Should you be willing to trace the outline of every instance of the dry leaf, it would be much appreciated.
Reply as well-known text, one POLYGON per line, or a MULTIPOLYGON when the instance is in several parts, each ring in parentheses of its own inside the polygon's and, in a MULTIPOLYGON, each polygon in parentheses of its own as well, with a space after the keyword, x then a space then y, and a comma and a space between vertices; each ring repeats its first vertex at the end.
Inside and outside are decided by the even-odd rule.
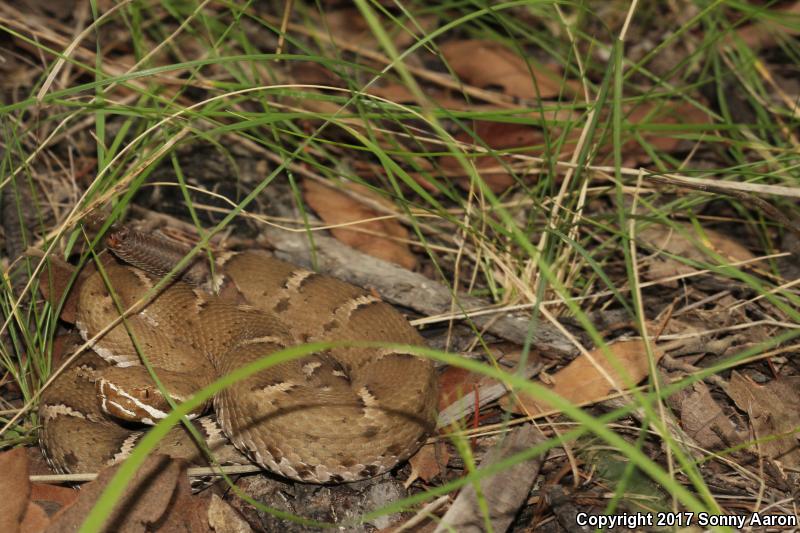
POLYGON ((52 516, 62 509, 72 505, 77 499, 80 493, 73 488, 47 484, 43 483, 35 483, 31 485, 30 500, 42 508, 48 516, 52 516))
MULTIPOLYGON (((486 121, 476 121, 472 133, 460 132, 454 137, 460 142, 476 146, 476 151, 486 148, 498 151, 513 150, 514 154, 520 154, 538 157, 553 157, 563 160, 568 159, 577 147, 581 132, 579 128, 572 128, 564 134, 562 128, 554 125, 548 127, 551 139, 550 148, 552 153, 547 151, 542 128, 521 124, 486 121), (559 145, 554 141, 561 138, 563 133, 564 139, 559 145)), ((647 125, 708 124, 712 120, 706 113, 688 104, 676 103, 659 107, 648 104, 639 105, 632 110, 626 119, 632 124, 639 124, 646 121, 647 125)), ((524 174, 532 164, 509 155, 473 155, 476 167, 485 181, 494 192, 501 192, 514 183, 513 175, 524 174), (513 174, 508 167, 513 163, 515 167, 513 174)), ((677 137, 682 131, 674 128, 669 134, 659 131, 641 131, 644 140, 661 152, 673 152, 687 142, 677 137)), ((622 148, 630 167, 650 160, 650 156, 636 139, 631 139, 622 148)), ((458 177, 460 185, 466 189, 470 182, 465 176, 465 172, 455 157, 446 156, 441 158, 441 165, 448 175, 458 177)), ((551 111, 544 118, 551 124, 574 122, 580 119, 571 112, 551 111)), ((601 147, 601 153, 609 154, 613 145, 609 142, 601 147)))
MULTIPOLYGON (((692 130, 671 129, 667 132, 652 131, 647 129, 651 126, 674 125, 680 124, 693 125, 713 123, 711 116, 687 102, 671 102, 666 104, 644 104, 636 106, 627 116, 628 123, 635 125, 642 124, 644 129, 641 133, 643 139, 655 149, 661 152, 672 152, 689 142, 676 136, 688 133, 692 130)), ((635 138, 623 144, 622 151, 626 159, 626 165, 632 166, 651 160, 650 156, 635 138)), ((610 151, 613 146, 610 145, 606 148, 610 151)))
POLYGON ((439 441, 426 445, 420 448, 409 460, 411 467, 411 472, 408 479, 403 483, 406 490, 416 479, 420 478, 426 482, 430 482, 441 473, 441 465, 445 465, 449 462, 450 455, 444 442, 439 441))
MULTIPOLYGON (((796 25, 790 24, 783 24, 783 20, 788 21, 792 19, 791 15, 800 15, 800 1, 796 1, 775 9, 774 14, 783 14, 783 17, 771 17, 767 19, 740 26, 736 31, 737 36, 741 39, 746 47, 750 49, 757 49, 772 46, 779 42, 781 35, 788 36, 796 35, 799 33, 796 25)), ((729 41, 734 41, 731 37, 729 41)))
POLYGON ((444 409, 455 401, 472 392, 484 381, 489 378, 458 367, 449 366, 439 375, 439 406, 440 410, 444 409))
MULTIPOLYGON (((707 263, 712 259, 692 242, 683 235, 687 234, 699 238, 694 228, 688 224, 678 224, 683 230, 678 231, 666 226, 652 224, 636 231, 637 242, 651 250, 662 251, 699 262, 707 263)), ((726 235, 713 230, 704 228, 703 232, 706 239, 705 245, 732 263, 751 260, 757 257, 747 249, 726 235)), ((645 275, 646 279, 655 280, 674 275, 697 271, 694 267, 668 257, 653 258, 653 262, 645 275)))
MULTIPOLYGON (((508 392, 507 386, 502 382, 480 374, 473 374, 463 370, 449 367, 440 378, 440 407, 438 423, 443 428, 455 422, 472 416, 483 407, 503 398, 508 392)), ((518 366, 513 369, 508 367, 505 371, 526 378, 530 378, 541 370, 543 366, 540 355, 536 352, 530 352, 523 368, 519 370, 519 359, 515 360, 518 366)), ((510 360, 514 360, 514 356, 506 353, 510 360)))
MULTIPOLYGON (((526 125, 486 121, 476 121, 473 130, 474 136, 482 140, 486 147, 499 151, 526 147, 541 146, 543 142, 542 133, 537 129, 526 125)), ((488 154, 476 156, 474 160, 477 169, 482 178, 493 192, 498 193, 503 191, 514 183, 514 178, 505 166, 512 164, 513 160, 509 155, 492 155, 488 154)), ((463 176, 464 171, 461 165, 454 156, 445 156, 440 159, 441 166, 448 173, 463 176)), ((461 132, 454 137, 459 141, 470 144, 482 145, 476 142, 474 137, 467 132, 461 132)), ((515 150, 515 153, 527 153, 533 155, 541 155, 544 149, 540 147, 534 151, 529 150, 523 151, 515 150)), ((460 177, 457 182, 465 189, 469 189, 469 179, 465 177, 460 177)))
POLYGON ((343 43, 353 44, 373 48, 377 46, 377 42, 367 23, 357 8, 344 8, 346 9, 330 10, 320 14, 324 19, 319 22, 324 25, 326 33, 329 34, 334 44, 343 43))
POLYGON ((735 426, 724 413, 719 405, 712 397, 708 387, 704 382, 700 381, 674 395, 670 400, 677 400, 677 409, 680 413, 681 426, 687 434, 694 439, 700 447, 710 450, 717 450, 734 445, 743 440, 736 432, 735 426), (724 440, 719 437, 724 436, 724 440))
POLYGON ((458 76, 468 83, 481 88, 500 87, 505 94, 526 99, 552 98, 562 93, 571 93, 573 84, 563 80, 561 74, 531 59, 529 64, 513 50, 498 42, 483 40, 458 40, 445 43, 439 47, 448 64, 458 76))
MULTIPOLYGON (((347 188, 352 192, 353 196, 306 178, 303 182, 304 197, 309 206, 328 224, 342 224, 377 217, 383 215, 367 205, 358 201, 355 197, 365 197, 394 211, 394 206, 362 186, 351 183, 347 188)), ((389 239, 381 235, 407 240, 408 232, 395 218, 362 223, 352 226, 372 233, 365 233, 344 227, 331 229, 332 235, 342 242, 362 252, 399 265, 412 271, 417 263, 416 256, 410 252, 406 244, 389 239)))
POLYGON ((0 478, 0 531, 12 533, 20 530, 24 518, 28 512, 30 491, 29 474, 29 466, 27 454, 23 448, 16 448, 0 454, 0 470, 3 474, 0 478))
MULTIPOLYGON (((321 16, 325 19, 319 21, 323 26, 325 35, 330 35, 333 42, 340 49, 344 43, 350 47, 354 45, 371 50, 379 50, 380 48, 375 36, 369 25, 364 19, 359 9, 355 8, 344 8, 333 10, 326 10, 321 16)), ((418 39, 414 34, 405 30, 412 29, 416 32, 428 32, 434 29, 438 17, 432 15, 415 17, 413 25, 407 24, 405 29, 401 31, 394 22, 383 28, 390 33, 393 42, 397 48, 402 49, 408 46, 418 39)))
POLYGON ((251 526, 229 505, 216 494, 212 494, 211 500, 208 509, 208 521, 215 533, 247 533, 252 531, 251 526))
MULTIPOLYGON (((402 104, 417 104, 417 97, 404 85, 397 83, 387 83, 385 84, 376 84, 369 87, 367 91, 370 94, 395 103, 402 104)), ((438 89, 433 87, 425 87, 425 98, 436 104, 436 106, 453 111, 460 110, 465 110, 476 111, 477 106, 466 103, 462 98, 453 98, 452 92, 438 89)))
POLYGON ((778 462, 786 468, 797 468, 800 464, 800 401, 800 377, 778 378, 762 386, 739 373, 734 371, 725 390, 740 409, 748 413, 755 435, 760 442, 750 447, 753 451, 778 462), (787 435, 777 439, 766 438, 783 434, 787 435))
POLYGON ((33 501, 29 501, 27 506, 26 511, 19 530, 24 533, 35 533, 45 531, 50 523, 50 519, 44 509, 39 505, 33 501))
MULTIPOLYGON (((103 531, 144 532, 154 524, 162 520, 180 493, 191 494, 186 472, 186 464, 163 455, 151 455, 127 484, 125 490, 110 518, 106 522, 103 531)), ((51 524, 47 531, 51 533, 76 531, 95 504, 98 498, 120 466, 117 465, 101 470, 96 480, 83 486, 77 501, 54 516, 51 524)), ((182 513, 183 506, 174 512, 182 513)))
POLYGON ((392 102, 404 104, 411 104, 416 103, 417 100, 413 93, 404 85, 397 83, 392 83, 381 85, 375 84, 368 89, 368 93, 392 102))
MULTIPOLYGON (((649 364, 644 342, 640 340, 619 341, 607 347, 616 358, 616 365, 610 364, 602 350, 596 349, 589 353, 589 357, 581 355, 549 378, 553 385, 546 385, 554 392, 574 404, 583 404, 590 403, 603 399, 617 388, 626 389, 626 381, 614 371, 616 366, 623 368, 633 384, 637 383, 647 376, 649 371, 649 364), (615 385, 611 385, 604 375, 598 371, 598 365, 612 379, 615 385)), ((515 412, 533 415, 553 410, 544 401, 535 399, 523 393, 518 393, 518 404, 514 408, 515 412)), ((663 356, 663 352, 657 348, 653 348, 657 362, 663 356)))
POLYGON ((20 498, 26 496, 27 502, 22 520, 18 526, 18 530, 25 533, 36 533, 44 531, 50 525, 50 517, 75 502, 79 493, 72 488, 29 482, 29 474, 47 474, 52 473, 44 463, 41 452, 38 448, 30 447, 16 449, 0 456, 0 471, 4 472, 4 476, 0 479, 0 527, 0 531, 16 531, 17 529, 8 528, 4 520, 15 515, 5 505, 17 506, 20 498), (6 488, 11 487, 13 495, 8 496, 6 488), (8 459, 13 460, 13 465, 8 463, 8 459))
POLYGON ((677 288, 679 284, 678 279, 670 279, 680 276, 688 274, 696 271, 696 269, 671 258, 652 257, 647 259, 647 268, 643 273, 643 278, 650 281, 660 281, 660 284, 666 287, 677 288))
MULTIPOLYGON (((295 83, 307 85, 321 85, 338 87, 342 85, 342 81, 340 77, 335 74, 323 65, 317 62, 309 61, 292 62, 289 66, 291 79, 295 83)), ((308 87, 303 90, 310 90, 308 87)))
POLYGON ((210 511, 211 499, 202 496, 192 495, 189 490, 180 489, 176 497, 167 509, 165 517, 159 520, 158 533, 228 533, 236 530, 215 530, 212 525, 210 511))

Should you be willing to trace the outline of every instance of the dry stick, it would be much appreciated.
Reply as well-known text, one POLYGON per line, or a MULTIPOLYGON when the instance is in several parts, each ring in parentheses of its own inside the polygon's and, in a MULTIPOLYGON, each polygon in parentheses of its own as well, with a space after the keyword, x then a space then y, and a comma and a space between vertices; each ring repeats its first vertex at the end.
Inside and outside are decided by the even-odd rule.
POLYGON ((800 285, 800 277, 792 281, 782 284, 747 300, 743 300, 727 309, 729 313, 734 311, 745 305, 750 305, 757 301, 762 299, 769 295, 773 295, 779 292, 785 291, 794 287, 800 285))
MULTIPOLYGON (((192 467, 187 469, 187 475, 190 477, 204 477, 222 474, 233 475, 260 472, 264 471, 261 467, 254 465, 231 465, 233 466, 211 467, 192 467)), ((77 482, 85 482, 92 481, 97 478, 98 473, 81 473, 77 474, 32 475, 28 477, 31 482, 48 483, 77 482)))
POLYGON ((284 10, 280 28, 280 31, 275 53, 277 57, 278 56, 282 55, 285 41, 287 27, 288 23, 293 7, 293 0, 287 0, 284 7, 284 10))
POLYGON ((676 182, 660 176, 650 175, 647 179, 661 183, 667 183, 681 187, 707 192, 711 192, 734 197, 745 203, 745 205, 752 203, 768 217, 779 222, 800 238, 800 225, 790 219, 770 203, 754 194, 723 186, 728 182, 721 181, 716 184, 702 183, 676 182))
MULTIPOLYGON (((488 519, 494 531, 506 531, 516 515, 518 510, 524 503, 546 457, 546 453, 516 464, 481 481, 480 488, 489 509, 488 519)), ((484 518, 481 514, 475 485, 467 485, 462 490, 434 532, 454 531, 474 533, 484 531, 484 518)), ((502 460, 544 441, 545 437, 538 428, 532 425, 527 425, 515 429, 505 437, 502 443, 488 452, 481 462, 480 471, 502 460)))
POLYGON ((393 531, 392 533, 400 533, 411 530, 432 516, 434 512, 438 510, 442 506, 449 501, 449 496, 445 495, 429 503, 416 513, 415 516, 410 519, 393 531))
MULTIPOLYGON (((541 302, 518 304, 500 307, 490 305, 482 307, 469 308, 465 312, 472 318, 477 316, 494 314, 511 311, 520 311, 540 306, 562 305, 562 300, 546 300, 541 302)), ((712 273, 711 269, 704 269, 658 279, 640 284, 640 288, 655 286, 666 283, 690 278, 712 273)), ((788 256, 788 253, 778 253, 730 263, 726 266, 740 266, 754 263, 768 259, 788 256)), ((614 291, 607 290, 591 294, 572 298, 574 302, 579 302, 614 296, 614 291)), ((415 326, 439 322, 452 319, 450 315, 436 315, 411 321, 415 326)), ((618 289, 619 292, 628 292, 630 288, 623 287, 618 289)))
MULTIPOLYGON (((333 276, 363 287, 380 287, 382 296, 392 303, 413 309, 424 315, 438 314, 449 308, 453 295, 449 288, 422 275, 365 254, 341 244, 333 238, 317 235, 314 240, 320 269, 333 276)), ((309 244, 305 235, 282 231, 268 227, 263 230, 265 237, 275 249, 276 255, 291 262, 306 266, 310 264, 309 244)), ((487 326, 489 331, 498 336, 523 345, 528 333, 530 317, 510 313, 491 322, 491 317, 484 316, 471 318, 478 327, 487 326)), ((540 322, 533 334, 532 344, 539 350, 560 355, 574 355, 578 350, 570 340, 551 324, 540 322)), ((457 294, 458 301, 465 308, 486 307, 489 303, 479 298, 457 294)))
MULTIPOLYGON (((438 413, 437 428, 445 428, 458 421, 473 414, 476 411, 508 394, 509 389, 505 383, 493 381, 494 382, 483 384, 477 389, 456 400, 438 413)), ((540 372, 544 365, 541 361, 537 360, 528 363, 524 369, 519 375, 527 379, 531 378, 540 372)))
MULTIPOLYGON (((666 455, 668 471, 671 478, 675 480, 675 470, 673 454, 673 450, 667 438, 669 430, 668 421, 673 421, 673 417, 667 418, 662 398, 657 367, 658 363, 650 338, 645 316, 640 284, 639 263, 637 259, 636 232, 636 224, 635 217, 639 197, 638 190, 642 182, 641 173, 636 182, 637 191, 634 193, 631 208, 631 215, 628 221, 628 228, 629 246, 631 261, 631 293, 634 302, 637 326, 643 339, 650 373, 654 389, 659 399, 656 403, 661 421, 661 425, 655 425, 661 439, 667 444, 663 447, 666 455), (661 434, 662 430, 665 434, 661 434)), ((672 501, 673 509, 677 513, 677 498, 673 497, 672 501)), ((658 333, 654 337, 659 338, 658 333)))

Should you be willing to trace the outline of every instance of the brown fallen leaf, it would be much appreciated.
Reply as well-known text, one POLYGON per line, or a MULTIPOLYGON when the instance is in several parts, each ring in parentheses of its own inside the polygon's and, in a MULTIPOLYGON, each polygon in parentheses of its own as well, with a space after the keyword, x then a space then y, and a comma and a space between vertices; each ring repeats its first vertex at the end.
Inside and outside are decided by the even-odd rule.
MULTIPOLYGON (((350 184, 346 187, 354 196, 309 179, 303 180, 304 197, 309 206, 328 224, 343 224, 376 217, 383 215, 356 198, 361 197, 386 206, 394 212, 392 204, 370 192, 367 188, 356 184, 350 184)), ((407 230, 395 219, 384 219, 361 223, 353 227, 372 232, 365 233, 344 227, 334 228, 330 231, 336 239, 362 252, 399 265, 409 270, 413 270, 417 263, 416 257, 405 244, 385 237, 393 237, 406 240, 409 236, 407 230)))
POLYGON ((33 501, 29 501, 26 511, 19 530, 24 533, 36 533, 45 531, 50 523, 50 520, 45 510, 39 505, 33 501))
MULTIPOLYGON (((485 121, 476 121, 473 130, 474 136, 466 132, 461 132, 455 136, 458 141, 479 146, 474 137, 480 138, 486 146, 493 150, 501 151, 513 149, 515 153, 527 153, 533 155, 540 155, 545 151, 542 147, 543 139, 541 131, 530 126, 520 124, 485 121), (522 147, 538 147, 533 150, 529 149, 524 151, 516 150, 522 147)), ((512 158, 507 155, 487 155, 474 156, 475 166, 482 178, 493 192, 498 193, 504 191, 514 183, 514 177, 506 166, 513 163, 512 158)), ((440 159, 441 166, 448 174, 460 176, 457 181, 463 189, 469 189, 469 179, 464 176, 464 171, 461 165, 454 156, 445 156, 440 159)), ((518 169, 517 174, 521 173, 518 169)))
MULTIPOLYGON (((341 43, 346 43, 351 46, 356 45, 372 50, 380 50, 379 44, 374 34, 358 8, 348 8, 325 10, 322 14, 319 23, 323 25, 325 35, 330 37, 337 48, 341 48, 341 43)), ((427 32, 433 29, 438 19, 435 15, 415 17, 415 25, 406 25, 406 29, 401 31, 394 23, 383 28, 389 32, 396 47, 400 49, 405 48, 416 40, 415 32, 427 32)))
MULTIPOLYGON (((189 490, 181 488, 169 506, 164 517, 159 522, 158 533, 212 533, 228 533, 236 530, 233 522, 230 529, 216 529, 212 523, 211 508, 211 499, 204 496, 192 495, 189 490)), ((228 506, 223 501, 221 505, 228 506)), ((249 530, 240 530, 244 533, 249 530)))
POLYGON ((368 93, 393 102, 404 104, 411 104, 416 103, 416 97, 406 86, 398 83, 393 83, 381 85, 375 84, 368 89, 368 93))
MULTIPOLYGON (((638 237, 655 249, 663 250, 675 255, 680 255, 698 261, 708 261, 707 254, 700 249, 682 235, 668 227, 654 224, 638 232, 638 237)), ((707 246, 729 260, 736 262, 754 259, 755 255, 746 248, 738 243, 731 237, 714 230, 704 228, 703 232, 707 246)), ((696 235, 694 228, 688 224, 680 224, 687 235, 696 235)))
POLYGON ((679 287, 679 280, 674 278, 688 274, 696 271, 696 269, 671 258, 652 257, 647 259, 647 267, 642 274, 643 278, 649 281, 657 281, 662 285, 666 287, 675 288, 679 287))
MULTIPOLYGON (((589 356, 581 355, 556 373, 550 376, 551 384, 545 385, 565 399, 576 405, 590 403, 601 400, 617 388, 626 389, 625 380, 615 371, 615 366, 619 366, 625 370, 632 383, 637 383, 647 376, 649 371, 649 364, 644 342, 640 340, 619 341, 608 347, 617 361, 617 365, 612 365, 607 359, 602 350, 598 349, 589 352, 589 356), (598 366, 608 374, 617 386, 612 385, 605 376, 598 371, 598 366)), ((544 400, 535 399, 525 393, 518 393, 517 403, 507 407, 515 413, 534 415, 553 410, 544 400)), ((657 362, 663 356, 663 352, 657 348, 653 348, 657 362)))
MULTIPOLYGON (((772 12, 779 16, 768 18, 738 27, 735 34, 741 39, 746 47, 750 49, 757 49, 769 47, 774 45, 780 41, 781 36, 789 36, 798 35, 797 25, 783 23, 792 20, 791 15, 800 15, 800 1, 795 1, 777 8, 772 12)), ((725 40, 729 42, 733 42, 732 36, 725 40)))
POLYGON ((72 505, 78 498, 79 492, 73 488, 47 484, 43 483, 33 483, 31 486, 30 500, 43 509, 48 516, 53 516, 62 509, 72 505))
MULTIPOLYGON (((711 124, 713 121, 710 115, 687 102, 669 102, 658 105, 647 103, 636 106, 626 117, 626 121, 632 125, 641 125, 644 129, 641 133, 643 139, 655 149, 661 152, 674 152, 683 144, 689 144, 683 139, 679 138, 680 135, 689 133, 691 129, 682 130, 678 128, 672 128, 667 132, 659 131, 655 126, 690 125, 711 124)), ((652 158, 635 138, 623 144, 622 151, 625 156, 625 165, 634 166, 648 161, 652 158)), ((610 152, 614 145, 609 144, 604 151, 610 152)))
POLYGON ((439 406, 440 410, 445 408, 457 400, 474 391, 484 380, 485 376, 483 376, 458 367, 450 366, 445 369, 439 376, 439 406))
MULTIPOLYGON (((706 263, 712 260, 708 255, 689 238, 684 235, 692 236, 697 241, 700 237, 690 224, 677 223, 681 231, 657 224, 653 224, 641 229, 637 229, 636 237, 639 244, 651 250, 664 252, 696 261, 706 263)), ((753 253, 730 237, 714 230, 703 228, 705 246, 719 254, 731 262, 749 261, 756 257, 753 253)), ((692 272, 698 270, 691 266, 669 257, 658 257, 653 259, 649 269, 644 275, 646 279, 655 280, 665 277, 692 272)))
POLYGON ((498 42, 485 40, 453 40, 440 45, 440 50, 452 70, 467 83, 481 88, 498 87, 507 95, 528 99, 552 98, 563 93, 572 94, 574 82, 564 81, 561 74, 531 58, 530 65, 515 51, 498 42))
POLYGON ((690 387, 681 391, 669 399, 675 403, 676 410, 680 413, 681 425, 687 435, 693 438, 700 447, 710 450, 719 450, 739 443, 743 440, 742 436, 738 435, 734 424, 724 413, 719 405, 712 396, 707 385, 700 381, 695 383, 690 387))
POLYGON ((428 483, 441 473, 441 466, 445 465, 449 462, 450 455, 446 445, 441 441, 437 441, 423 446, 408 460, 411 466, 411 472, 408 478, 403 484, 406 489, 418 478, 428 483))
POLYGON ((47 517, 43 510, 30 502, 31 485, 28 478, 29 474, 29 466, 27 454, 24 448, 16 448, 0 454, 0 470, 3 474, 0 478, 0 531, 12 533, 20 531, 40 531, 47 525, 47 517))
MULTIPOLYGON (((449 367, 440 378, 440 407, 438 423, 439 427, 446 427, 458 421, 472 416, 485 406, 506 396, 508 392, 507 386, 502 382, 480 374, 475 374, 459 369, 449 367)), ((527 379, 539 372, 544 367, 540 356, 537 352, 530 352, 525 365, 521 371, 516 368, 507 368, 507 372, 514 373, 527 379)), ((519 365, 519 359, 513 360, 519 365)))
MULTIPOLYGON (((417 97, 404 85, 397 83, 389 83, 381 85, 376 84, 368 88, 367 93, 395 103, 402 104, 417 104, 417 97)), ((464 100, 452 97, 450 91, 437 90, 433 88, 428 88, 425 92, 425 96, 442 108, 450 110, 461 110, 469 107, 464 100)))
POLYGON ((759 442, 751 446, 752 451, 774 460, 785 468, 797 468, 800 464, 800 389, 800 377, 783 377, 760 385, 738 372, 734 371, 725 391, 742 411, 747 412, 756 438, 759 442), (781 434, 782 438, 770 438, 781 434))
POLYGON ((342 79, 323 65, 317 62, 307 61, 300 61, 298 62, 293 62, 289 65, 291 81, 299 84, 310 85, 321 85, 337 87, 342 85, 342 79))
MULTIPOLYGON (((169 512, 183 513, 184 504, 179 510, 174 504, 182 495, 190 495, 191 492, 186 474, 186 464, 163 455, 151 455, 128 482, 124 493, 118 502, 112 514, 105 522, 103 531, 124 532, 144 532, 152 529, 153 525, 166 520, 169 512)), ((116 465, 102 470, 96 480, 83 486, 76 502, 55 515, 47 533, 76 531, 82 523, 120 466, 116 465)), ((206 523, 206 529, 198 531, 210 531, 206 523)))
MULTIPOLYGON (((514 183, 514 175, 523 175, 533 165, 513 155, 526 155, 543 158, 569 159, 577 148, 581 132, 580 128, 573 128, 566 132, 555 124, 579 121, 579 117, 569 111, 547 111, 545 115, 550 138, 549 148, 545 141, 544 128, 523 124, 488 121, 476 121, 471 132, 463 131, 454 136, 457 141, 470 145, 475 145, 478 155, 472 155, 476 168, 493 192, 502 192, 514 183), (486 148, 500 152, 509 152, 513 150, 513 154, 480 154, 481 150, 486 148)), ((679 135, 688 133, 690 129, 673 128, 667 133, 658 130, 655 126, 710 124, 711 117, 692 105, 675 102, 657 107, 653 104, 641 104, 632 109, 625 117, 630 125, 642 125, 641 137, 660 152, 672 152, 687 144, 679 135)), ((626 166, 632 166, 649 161, 651 157, 638 140, 632 138, 623 145, 622 152, 626 158, 626 166)), ((457 159, 452 156, 443 156, 440 161, 441 166, 448 176, 454 176, 463 188, 468 188, 469 180, 457 159)), ((610 154, 613 146, 610 141, 600 147, 600 158, 610 154)))
POLYGON ((210 502, 208 506, 208 522, 215 533, 248 533, 252 531, 251 527, 229 504, 224 501, 216 494, 212 494, 210 502))

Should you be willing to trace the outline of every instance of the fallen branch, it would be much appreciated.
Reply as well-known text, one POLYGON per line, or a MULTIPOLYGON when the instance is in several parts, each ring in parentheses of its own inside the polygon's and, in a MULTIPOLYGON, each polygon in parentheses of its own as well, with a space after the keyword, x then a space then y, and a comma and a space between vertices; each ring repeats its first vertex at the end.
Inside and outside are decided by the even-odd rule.
MULTIPOLYGON (((325 273, 362 287, 377 287, 383 298, 392 303, 412 309, 423 315, 431 315, 449 312, 453 295, 449 288, 422 275, 362 253, 340 243, 333 238, 315 234, 314 239, 315 250, 319 269, 325 273)), ((264 236, 273 247, 277 256, 285 260, 308 267, 310 263, 311 252, 306 234, 288 232, 273 228, 264 228, 264 236)), ((524 344, 528 333, 530 316, 522 313, 509 313, 499 317, 491 315, 468 317, 478 328, 483 328, 500 337, 519 344, 524 344)), ((539 351, 571 356, 577 353, 576 347, 559 331, 549 323, 540 321, 534 330, 531 344, 539 351)), ((457 294, 457 302, 462 309, 484 308, 492 304, 479 298, 457 294)))

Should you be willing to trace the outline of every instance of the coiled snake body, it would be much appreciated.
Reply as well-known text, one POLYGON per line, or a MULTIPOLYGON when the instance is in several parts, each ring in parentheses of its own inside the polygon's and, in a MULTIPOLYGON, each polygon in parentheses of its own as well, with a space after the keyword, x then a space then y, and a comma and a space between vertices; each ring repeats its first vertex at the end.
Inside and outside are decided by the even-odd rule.
MULTIPOLYGON (((219 264, 224 282, 218 293, 210 293, 184 281, 173 282, 139 312, 126 319, 131 335, 120 323, 94 343, 94 352, 77 359, 43 396, 40 411, 43 426, 40 441, 50 464, 62 472, 92 471, 125 458, 143 433, 117 421, 153 423, 167 415, 168 407, 140 360, 131 337, 135 340, 176 402, 220 376, 268 354, 297 343, 320 341, 376 341, 421 345, 422 338, 395 309, 363 289, 280 261, 260 251, 227 255, 219 264)), ((295 480, 323 483, 350 481, 378 475, 413 454, 434 424, 436 382, 432 362, 393 350, 356 347, 339 347, 271 367, 227 388, 213 399, 217 420, 234 445, 260 466, 295 480)), ((95 272, 80 287, 77 326, 87 340, 120 315, 101 274, 95 272)), ((155 277, 131 266, 113 262, 106 267, 107 278, 123 310, 131 306, 155 284, 155 277)), ((155 451, 193 459, 199 453, 182 428, 175 428, 155 451)), ((209 447, 226 462, 229 451, 218 428, 206 418, 199 418, 195 425, 209 437, 209 447)))

